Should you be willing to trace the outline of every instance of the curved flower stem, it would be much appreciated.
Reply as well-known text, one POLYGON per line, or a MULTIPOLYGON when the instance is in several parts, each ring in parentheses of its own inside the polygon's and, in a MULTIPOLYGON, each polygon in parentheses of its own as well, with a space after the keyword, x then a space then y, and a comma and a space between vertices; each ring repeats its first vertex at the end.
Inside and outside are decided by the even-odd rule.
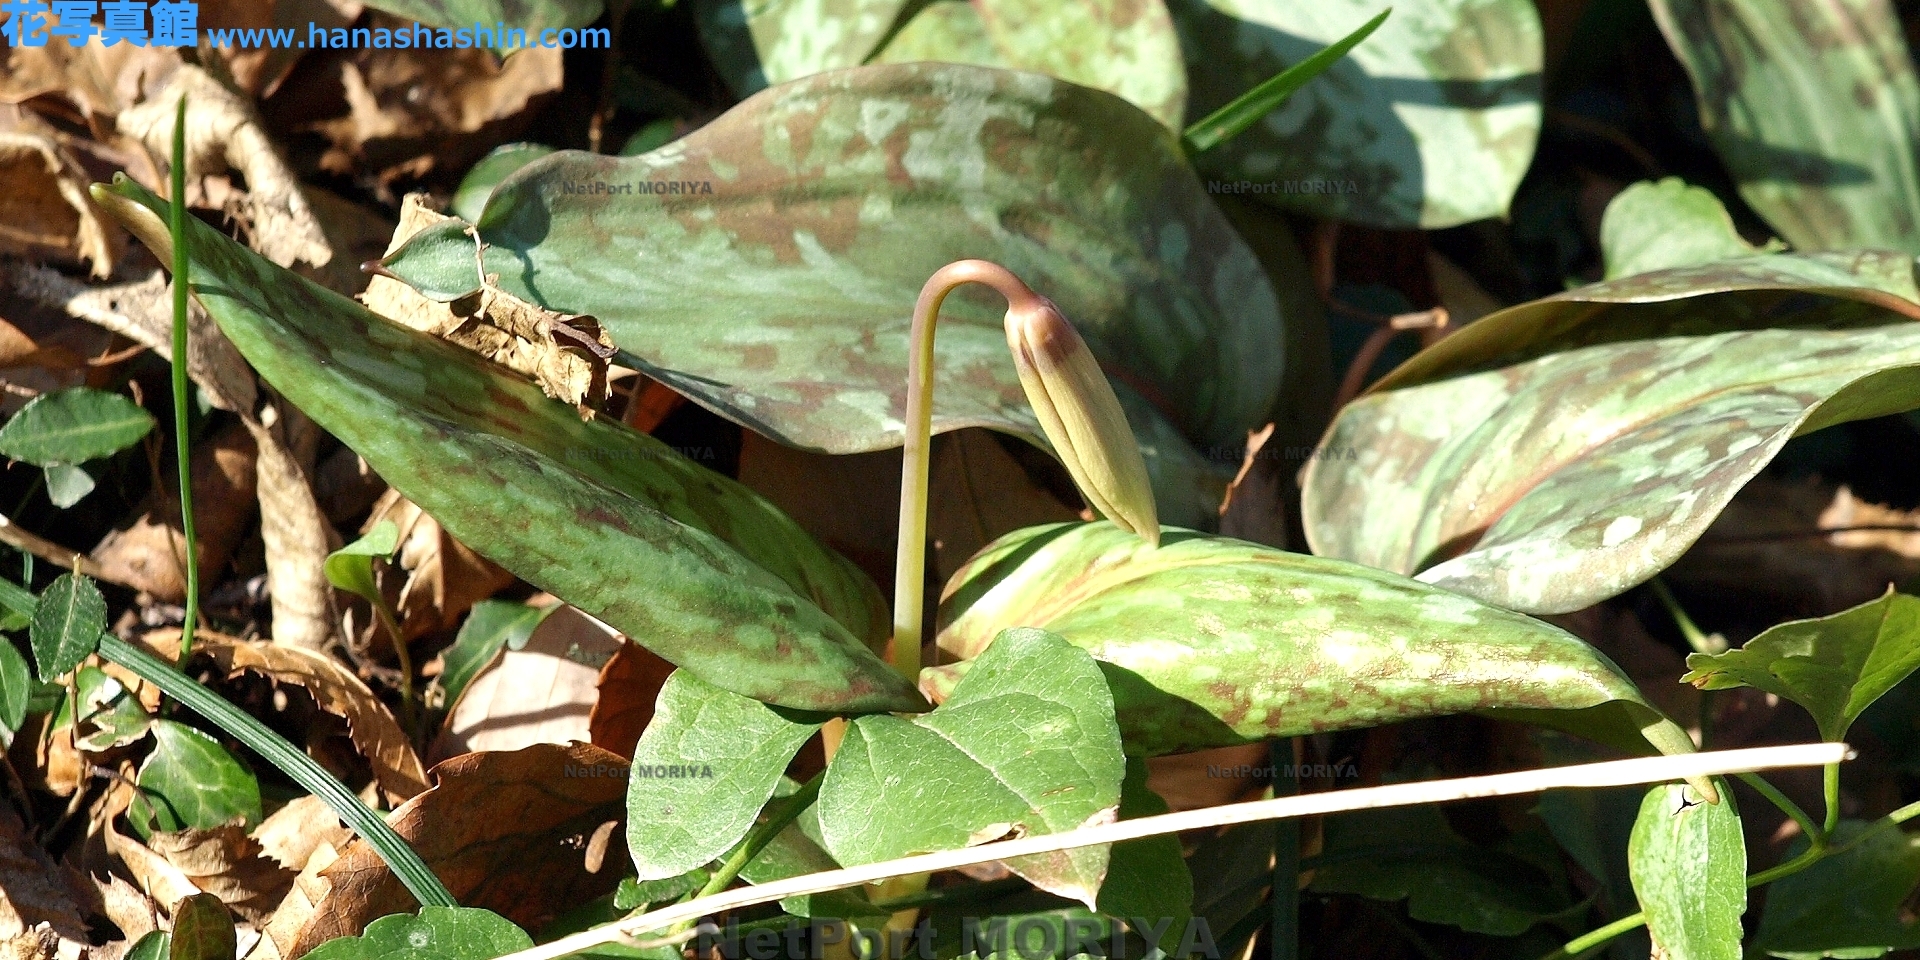
POLYGON ((935 272, 923 287, 912 318, 905 423, 904 461, 902 474, 895 575, 893 638, 889 662, 910 681, 917 681, 921 663, 926 523, 930 461, 934 332, 940 307, 949 292, 968 282, 984 283, 1001 293, 1013 307, 1030 306, 1040 298, 1008 269, 984 260, 971 259, 953 262, 935 272))
POLYGON ((190 254, 186 232, 186 181, 185 128, 187 100, 183 94, 178 103, 172 139, 171 200, 168 225, 173 239, 171 382, 180 489, 179 500, 184 550, 185 609, 180 644, 180 664, 183 670, 192 651, 193 638, 199 614, 199 572, 191 484, 191 442, 188 432, 188 311, 190 254))

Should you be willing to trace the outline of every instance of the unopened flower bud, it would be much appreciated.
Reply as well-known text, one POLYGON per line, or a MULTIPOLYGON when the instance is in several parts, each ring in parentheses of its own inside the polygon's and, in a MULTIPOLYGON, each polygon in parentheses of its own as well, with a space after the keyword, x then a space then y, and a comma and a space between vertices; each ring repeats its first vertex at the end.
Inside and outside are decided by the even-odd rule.
POLYGON ((1089 505, 1121 527, 1158 545, 1159 531, 1156 507, 1144 460, 1117 397, 1084 341, 1049 299, 1037 295, 1011 300, 1004 326, 1020 379, 1043 430, 1089 505))

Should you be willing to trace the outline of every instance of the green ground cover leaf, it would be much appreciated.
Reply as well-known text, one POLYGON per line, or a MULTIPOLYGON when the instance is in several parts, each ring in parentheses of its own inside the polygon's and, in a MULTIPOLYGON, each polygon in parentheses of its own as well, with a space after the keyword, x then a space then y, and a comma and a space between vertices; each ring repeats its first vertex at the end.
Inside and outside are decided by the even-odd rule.
POLYGON ((201 893, 186 898, 173 908, 173 926, 168 945, 167 960, 231 960, 237 953, 237 940, 233 919, 226 906, 218 897, 210 893, 201 893))
POLYGON ((1652 787, 1644 798, 1629 843, 1629 872, 1658 955, 1674 960, 1739 960, 1743 933, 1741 918, 1746 908, 1746 854, 1739 816, 1724 785, 1720 804, 1689 802, 1691 788, 1682 784, 1665 784, 1652 787))
POLYGON ((0 455, 42 467, 71 466, 110 455, 138 441, 151 430, 155 422, 151 414, 125 396, 84 387, 74 387, 35 396, 0 428, 0 455))
MULTIPOLYGON (((918 694, 865 645, 885 637, 887 614, 877 588, 849 562, 824 548, 776 508, 736 483, 688 460, 660 441, 601 418, 583 422, 571 406, 550 400, 533 384, 445 342, 378 318, 363 307, 274 265, 203 225, 191 222, 194 292, 253 366, 301 409, 367 459, 383 478, 435 517, 450 533, 524 579, 591 613, 664 657, 740 694, 801 709, 924 709, 918 694)), ((170 248, 156 213, 165 204, 128 180, 93 194, 158 251, 170 248)))
POLYGON ((673 672, 661 690, 654 715, 635 748, 628 788, 628 844, 640 881, 669 879, 710 862, 728 851, 746 835, 798 750, 819 728, 822 718, 798 717, 708 684, 684 669, 673 672), (697 776, 647 777, 646 770, 657 767, 694 768, 697 776))
MULTIPOLYGON (((1920 886, 1920 838, 1896 829, 1878 829, 1861 838, 1873 825, 1857 821, 1841 821, 1833 842, 1858 845, 1770 885, 1753 944, 1757 950, 1788 960, 1879 957, 1892 950, 1920 947, 1920 922, 1913 921, 1908 904, 1916 886, 1920 886)), ((1797 855, 1807 846, 1803 840, 1788 854, 1797 855)))
POLYGON ((154 749, 142 763, 135 783, 139 789, 131 815, 135 825, 164 832, 186 829, 211 829, 238 817, 251 827, 263 817, 257 779, 225 748, 209 734, 178 721, 153 720, 154 749))
POLYGON ((1742 197, 1794 246, 1808 251, 1880 246, 1920 254, 1920 161, 1912 146, 1920 136, 1920 87, 1894 6, 1884 0, 1837 0, 1811 4, 1792 0, 1654 0, 1649 5, 1668 42, 1692 78, 1703 128, 1737 183, 1742 197))
MULTIPOLYGON (((1198 167, 1223 188, 1288 209, 1389 228, 1439 228, 1504 214, 1533 154, 1541 123, 1542 36, 1539 15, 1527 0, 1427 0, 1390 5, 1395 11, 1376 33, 1254 127, 1199 158, 1198 167)), ((1291 0, 1170 0, 1189 70, 1190 115, 1202 117, 1352 32, 1388 6, 1376 0, 1333 0, 1305 4, 1291 0)))
MULTIPOLYGON (((1641 729, 1673 749, 1682 737, 1602 654, 1557 627, 1381 570, 1168 528, 1156 550, 1107 522, 1058 524, 1015 531, 985 548, 954 576, 944 592, 939 643, 945 658, 977 657, 999 630, 1014 626, 1038 626, 1093 654, 1111 687, 1129 754, 1148 756, 1451 713, 1508 710, 1616 743, 1641 729)), ((947 687, 970 668, 966 663, 926 670, 923 686, 947 687)))
POLYGON ((107 610, 104 597, 89 579, 75 573, 63 573, 51 583, 43 593, 29 625, 29 638, 40 679, 49 682, 75 668, 93 652, 106 625, 107 610))
POLYGON ((376 558, 391 559, 399 544, 399 527, 390 520, 382 520, 367 534, 331 553, 325 558, 324 569, 326 577, 334 587, 347 591, 376 604, 384 602, 374 576, 372 561, 376 558))
POLYGON ((29 700, 32 693, 32 679, 26 659, 20 652, 11 639, 0 637, 0 729, 15 731, 20 729, 25 717, 29 700))
POLYGON ((167 933, 157 930, 144 935, 129 948, 123 960, 168 960, 169 956, 171 940, 167 933))
POLYGON ((457 702, 468 683, 493 662, 503 648, 521 649, 544 619, 563 605, 556 603, 541 607, 515 601, 488 599, 475 604, 462 624, 451 646, 441 654, 442 669, 435 682, 442 703, 450 705, 457 702))
POLYGON ((81 749, 100 752, 135 742, 146 735, 153 719, 136 696, 126 690, 120 682, 97 667, 83 666, 75 673, 72 698, 63 697, 53 717, 56 728, 74 724, 73 702, 79 702, 81 728, 74 731, 74 744, 81 749))
POLYGON ((1920 408, 1920 324, 1911 257, 1884 250, 1840 255, 1771 255, 1638 275, 1500 311, 1414 357, 1341 412, 1323 439, 1306 472, 1302 506, 1314 552, 1391 570, 1518 611, 1553 614, 1584 608, 1644 581, 1679 557, 1790 438, 1834 424, 1920 408))
POLYGON ((1755 247, 1741 238, 1723 204, 1709 191, 1673 176, 1657 181, 1641 181, 1630 186, 1609 202, 1599 231, 1607 281, 1669 268, 1687 267, 1773 252, 1778 248, 1755 247))
POLYGON ((1920 599, 1890 590, 1878 599, 1826 617, 1788 622, 1771 627, 1738 648, 1717 654, 1689 654, 1689 672, 1680 679, 1706 690, 1750 686, 1802 705, 1814 716, 1824 741, 1843 741, 1850 726, 1868 707, 1920 667, 1920 599))
MULTIPOLYGON (((1059 832, 1115 818, 1126 768, 1111 698, 1092 658, 1047 631, 1024 629, 1001 632, 938 710, 909 719, 880 714, 854 719, 828 770, 817 803, 825 848, 841 863, 852 866, 923 852, 957 849, 1006 836, 1059 832)), ((1093 906, 1108 868, 1109 849, 1104 845, 1014 859, 1006 865, 1043 889, 1093 906)))
POLYGON ((513 923, 486 909, 430 906, 422 908, 416 917, 398 913, 373 920, 360 937, 343 937, 328 941, 306 954, 307 960, 488 960, 534 946, 531 938, 513 923))
MULTIPOLYGON (((788 445, 833 453, 862 452, 901 444, 909 320, 919 290, 936 269, 967 256, 995 260, 1059 305, 1115 379, 1150 397, 1190 441, 1234 444, 1270 419, 1285 363, 1285 318, 1258 260, 1207 196, 1172 132, 1117 97, 1034 75, 961 65, 907 64, 857 68, 812 77, 761 92, 690 135, 640 158, 618 158, 566 151, 535 162, 500 184, 477 225, 503 288, 557 310, 597 316, 632 364, 728 418, 788 445)), ((1005 343, 1004 300, 971 286, 948 298, 936 348, 935 430, 982 425, 1041 441, 1005 343)), ((423 231, 387 260, 389 268, 433 297, 456 298, 476 285, 473 241, 452 221, 423 231)))

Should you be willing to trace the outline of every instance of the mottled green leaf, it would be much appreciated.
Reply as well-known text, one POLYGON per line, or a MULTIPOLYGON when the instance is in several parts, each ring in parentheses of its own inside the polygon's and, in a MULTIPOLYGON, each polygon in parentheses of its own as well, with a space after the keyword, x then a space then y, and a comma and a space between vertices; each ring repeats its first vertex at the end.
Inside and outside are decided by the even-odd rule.
POLYGON ((11 732, 20 730, 26 714, 28 702, 32 693, 32 680, 26 660, 10 638, 0 637, 0 730, 11 732))
MULTIPOLYGON (((1168 528, 1157 550, 1106 522, 1058 524, 1015 531, 983 549, 947 584, 939 643, 947 658, 973 658, 1002 628, 1039 626, 1094 654, 1112 689, 1129 755, 1153 755, 1470 711, 1563 711, 1559 723, 1614 741, 1642 727, 1666 749, 1680 749, 1677 733, 1602 654, 1554 626, 1377 569, 1168 528)), ((966 664, 927 670, 922 685, 947 686, 966 664)))
POLYGON ((469 682, 490 664, 503 648, 521 649, 544 619, 563 605, 556 603, 541 607, 519 602, 489 599, 475 604, 462 624, 451 646, 441 654, 441 671, 435 682, 441 704, 455 704, 469 682))
POLYGON ((430 906, 422 908, 417 916, 399 914, 384 916, 368 924, 363 936, 335 938, 306 953, 306 960, 488 960, 534 946, 531 938, 513 923, 486 909, 430 906))
POLYGON ((1689 185, 1681 178, 1671 177, 1655 182, 1646 180, 1629 186, 1608 204, 1601 224, 1600 239, 1608 280, 1659 270, 1687 267, 1771 252, 1776 248, 1752 247, 1739 235, 1727 210, 1709 190, 1689 185))
POLYGON ((1757 688, 1801 705, 1815 717, 1823 740, 1842 741, 1853 721, 1868 707, 1920 667, 1920 599, 1889 590, 1883 597, 1830 616, 1779 624, 1757 635, 1740 648, 1716 654, 1691 654, 1683 680, 1708 691, 1744 686, 1757 688))
MULTIPOLYGON (((1046 631, 1013 629, 999 634, 937 710, 909 719, 880 714, 854 719, 828 769, 817 804, 825 847, 840 863, 852 866, 923 852, 957 849, 1007 836, 1060 832, 1115 818, 1126 768, 1111 698, 1091 657, 1046 631)), ((1043 889, 1093 905, 1108 867, 1109 847, 1103 845, 1013 859, 1006 865, 1043 889)))
POLYGON ((1899 20, 1887 0, 1654 0, 1649 4, 1667 40, 1692 77, 1702 124, 1747 202, 1789 242, 1806 251, 1872 246, 1920 252, 1920 163, 1913 146, 1920 138, 1920 88, 1899 20))
POLYGON ((106 626, 106 603, 98 588, 86 577, 73 573, 63 573, 43 592, 29 625, 29 640, 41 680, 50 681, 74 669, 93 652, 106 626))
POLYGON ((1920 408, 1920 311, 1909 255, 1872 251, 1829 255, 1772 255, 1633 276, 1499 312, 1413 357, 1339 414, 1307 469, 1303 501, 1307 534, 1315 552, 1402 573, 1512 609, 1550 614, 1580 609, 1635 586, 1677 559, 1788 439, 1832 424, 1920 408))
POLYGON ((1743 916, 1746 908, 1746 853, 1739 815, 1733 807, 1730 792, 1722 785, 1720 803, 1710 805, 1690 798, 1693 788, 1682 784, 1666 784, 1653 786, 1644 798, 1629 841, 1629 872, 1658 955, 1671 960, 1740 960, 1743 916))
POLYGON ((865 63, 894 25, 908 0, 694 0, 693 10, 701 41, 719 72, 736 95, 744 97, 765 88, 816 73, 865 63))
POLYGON ((1082 0, 1067 4, 1054 0, 950 0, 922 6, 868 61, 875 63, 904 63, 922 60, 970 64, 1039 73, 1115 94, 1140 107, 1172 131, 1181 131, 1187 97, 1186 69, 1174 25, 1163 0, 1082 0))
POLYGON ((373 603, 385 603, 374 577, 372 562, 375 558, 390 559, 399 546, 399 528, 392 520, 382 520, 368 533, 328 555, 324 564, 324 574, 334 587, 354 594, 373 603))
POLYGON ((368 6, 431 26, 454 28, 513 28, 525 30, 531 38, 538 39, 540 31, 547 28, 582 27, 594 22, 603 11, 603 0, 372 0, 368 6))
POLYGON ((628 787, 628 844, 640 881, 672 878, 712 861, 732 848, 749 830, 799 748, 819 729, 821 718, 797 717, 709 684, 683 669, 671 674, 658 697, 655 713, 635 749, 628 787), (691 775, 653 776, 663 771, 692 771, 691 775))
MULTIPOLYGON (((502 287, 555 309, 596 316, 637 367, 733 420, 789 445, 838 454, 901 444, 909 319, 921 286, 942 265, 970 256, 996 260, 1059 305, 1115 379, 1132 384, 1171 414, 1184 436, 1205 443, 1237 443, 1270 418, 1285 362, 1282 313, 1259 263, 1188 169, 1175 135, 1118 97, 1033 75, 955 65, 913 64, 859 68, 805 79, 760 93, 696 132, 646 156, 623 159, 566 151, 529 165, 497 188, 478 226, 502 287)), ((1040 439, 1004 341, 1004 300, 971 286, 947 298, 936 349, 936 430, 983 425, 1040 439)), ((454 222, 421 232, 390 259, 390 268, 433 296, 456 297, 474 285, 473 243, 454 222)))
MULTIPOLYGON (((359 306, 264 260, 210 228, 191 222, 194 292, 253 366, 303 411, 356 450, 390 483, 438 519, 449 532, 526 580, 598 617, 666 658, 740 694, 800 708, 847 710, 925 708, 917 693, 862 643, 885 637, 887 613, 876 588, 850 562, 826 550, 777 509, 736 483, 690 462, 659 441, 600 417, 583 423, 571 406, 550 400, 536 386, 443 341, 382 320, 359 306)), ((165 204, 128 180, 93 194, 157 251, 170 247, 154 212, 165 204)))
POLYGON ((131 815, 136 826, 153 830, 211 829, 238 817, 250 825, 257 824, 263 815, 257 779, 229 751, 207 733, 176 721, 153 720, 154 749, 140 766, 136 781, 138 789, 131 815))
POLYGON ((77 503, 95 489, 95 482, 89 473, 81 467, 65 464, 53 464, 44 468, 47 493, 50 501, 56 507, 64 509, 77 503))
POLYGON ((555 152, 555 148, 537 143, 511 143, 496 147, 472 166, 461 181, 450 204, 450 210, 453 215, 470 221, 478 219, 491 192, 500 181, 527 164, 555 152))
POLYGON ((1471 844, 1455 832, 1436 808, 1428 806, 1365 811, 1340 815, 1329 820, 1320 857, 1326 865, 1314 869, 1311 890, 1324 893, 1350 893, 1390 902, 1405 900, 1411 918, 1497 936, 1514 937, 1575 907, 1564 886, 1532 863, 1502 850, 1471 844))
MULTIPOLYGON (((1920 948, 1920 922, 1914 922, 1908 901, 1920 880, 1920 837, 1893 828, 1873 829, 1884 825, 1842 820, 1833 842, 1851 847, 1770 885, 1753 946, 1771 956, 1797 960, 1817 960, 1828 957, 1856 959, 1881 957, 1890 950, 1920 948)), ((1788 854, 1797 855, 1807 847, 1803 839, 1788 854)))
POLYGON ((237 941, 233 919, 224 903, 212 893, 199 893, 184 899, 172 908, 173 924, 168 946, 167 960, 233 960, 237 951, 237 941))
MULTIPOLYGON (((1390 228, 1434 228, 1503 215, 1532 157, 1541 122, 1542 37, 1539 16, 1529 0, 1427 0, 1417 4, 1393 4, 1394 14, 1374 35, 1252 128, 1197 160, 1216 186, 1289 209, 1390 228)), ((1381 11, 1381 0, 1170 0, 1189 70, 1190 113, 1203 116, 1352 32, 1381 11)))
POLYGON ((0 428, 0 455, 42 467, 79 464, 115 453, 139 440, 151 430, 155 421, 150 413, 124 396, 84 387, 75 387, 39 395, 30 401, 0 428))

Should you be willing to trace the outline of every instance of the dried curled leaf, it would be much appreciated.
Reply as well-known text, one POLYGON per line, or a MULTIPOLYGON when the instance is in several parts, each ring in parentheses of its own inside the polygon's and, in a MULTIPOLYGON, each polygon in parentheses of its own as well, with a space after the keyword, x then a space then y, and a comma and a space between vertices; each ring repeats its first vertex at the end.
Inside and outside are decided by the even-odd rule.
POLYGON ((111 271, 124 235, 109 225, 86 194, 86 178, 78 163, 51 138, 28 133, 0 131, 0 181, 8 185, 0 200, 0 252, 12 255, 50 255, 69 260, 87 260, 95 277, 106 277, 111 271))
POLYGON ((248 835, 237 820, 211 829, 156 833, 149 837, 147 846, 185 876, 200 891, 213 894, 242 917, 255 922, 266 920, 290 887, 295 873, 265 855, 262 845, 248 835))
MULTIPOLYGON (((533 378, 548 396, 580 406, 583 417, 609 397, 608 362, 615 350, 612 340, 592 316, 556 313, 498 288, 490 275, 476 292, 447 304, 430 300, 406 284, 385 276, 375 276, 361 299, 372 311, 451 342, 533 378)), ((429 209, 424 195, 415 194, 405 197, 400 221, 387 252, 391 254, 421 229, 453 218, 429 209)), ((475 276, 479 278, 479 249, 476 245, 475 276)))

